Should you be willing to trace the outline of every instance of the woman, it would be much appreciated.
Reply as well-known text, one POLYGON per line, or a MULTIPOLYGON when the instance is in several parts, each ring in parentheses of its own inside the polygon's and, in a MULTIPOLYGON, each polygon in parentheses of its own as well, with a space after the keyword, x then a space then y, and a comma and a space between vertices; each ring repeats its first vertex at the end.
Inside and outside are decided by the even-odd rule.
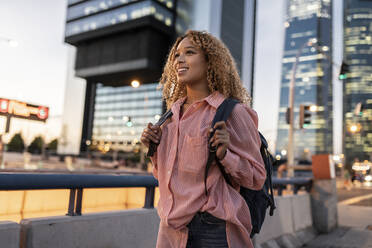
POLYGON ((142 134, 141 140, 148 148, 150 140, 159 144, 156 153, 151 158, 154 165, 153 174, 159 181, 160 198, 158 205, 158 213, 161 218, 157 243, 157 248, 216 248, 221 247, 240 248, 253 247, 250 237, 251 225, 249 208, 239 193, 240 185, 253 189, 261 189, 264 183, 266 174, 260 152, 260 141, 257 129, 257 114, 248 107, 250 99, 240 80, 235 63, 229 51, 221 41, 206 32, 189 31, 183 36, 178 38, 170 51, 160 83, 163 85, 163 97, 174 115, 160 127, 149 124, 142 134), (217 108, 227 96, 239 100, 227 122, 219 122, 213 127, 217 130, 209 142, 218 147, 216 154, 235 187, 228 185, 216 164, 211 165, 207 180, 207 196, 204 190, 204 172, 208 154, 208 134, 212 131, 211 124, 217 108))

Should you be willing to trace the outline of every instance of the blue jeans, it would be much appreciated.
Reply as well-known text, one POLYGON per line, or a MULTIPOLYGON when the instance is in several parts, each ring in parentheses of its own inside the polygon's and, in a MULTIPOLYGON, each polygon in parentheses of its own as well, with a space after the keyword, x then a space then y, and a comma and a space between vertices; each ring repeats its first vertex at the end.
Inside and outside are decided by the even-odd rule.
POLYGON ((189 228, 188 239, 187 243, 186 248, 228 248, 228 245, 226 235, 226 223, 225 221, 214 216, 206 212, 198 212, 187 226, 189 228))

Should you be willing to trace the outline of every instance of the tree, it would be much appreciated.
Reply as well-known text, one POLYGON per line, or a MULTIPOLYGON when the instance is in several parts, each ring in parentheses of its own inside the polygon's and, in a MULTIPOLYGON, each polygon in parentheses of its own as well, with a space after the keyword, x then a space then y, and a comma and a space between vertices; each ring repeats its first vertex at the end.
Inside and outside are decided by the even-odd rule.
POLYGON ((16 133, 11 139, 9 143, 8 144, 8 150, 10 151, 19 152, 23 152, 24 148, 25 148, 24 141, 22 137, 21 133, 16 133))
POLYGON ((44 142, 43 138, 40 136, 35 137, 34 139, 28 147, 28 151, 31 153, 36 154, 41 154, 42 150, 42 149, 44 142))
POLYGON ((52 151, 56 151, 58 146, 58 139, 53 139, 48 145, 48 147, 47 145, 48 150, 52 151))

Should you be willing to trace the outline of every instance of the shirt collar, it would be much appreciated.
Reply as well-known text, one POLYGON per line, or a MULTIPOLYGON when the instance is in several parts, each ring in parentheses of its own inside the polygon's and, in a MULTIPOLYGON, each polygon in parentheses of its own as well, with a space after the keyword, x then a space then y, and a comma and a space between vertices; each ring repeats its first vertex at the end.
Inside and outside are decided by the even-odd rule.
POLYGON ((216 109, 217 109, 220 104, 224 101, 225 97, 219 91, 215 91, 207 97, 202 100, 204 100, 210 105, 216 109))
MULTIPOLYGON (((219 91, 215 91, 203 99, 197 101, 195 102, 200 102, 205 101, 210 105, 216 109, 217 109, 220 104, 224 101, 225 97, 219 91)), ((177 112, 178 113, 180 109, 180 107, 185 101, 187 97, 186 96, 179 99, 173 104, 172 108, 171 108, 173 113, 177 112)))
MULTIPOLYGON (((208 104, 217 109, 220 104, 225 100, 225 96, 223 95, 218 91, 215 91, 206 97, 195 102, 199 102, 206 101, 208 104)), ((177 100, 173 105, 174 107, 178 108, 185 102, 187 97, 186 96, 177 100)))

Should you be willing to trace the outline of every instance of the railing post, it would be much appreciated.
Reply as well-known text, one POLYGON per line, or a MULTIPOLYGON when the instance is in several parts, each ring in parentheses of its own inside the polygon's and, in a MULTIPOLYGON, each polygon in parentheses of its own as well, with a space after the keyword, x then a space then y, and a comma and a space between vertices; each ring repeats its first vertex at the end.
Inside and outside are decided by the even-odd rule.
POLYGON ((81 214, 82 205, 83 189, 81 188, 80 187, 77 191, 76 206, 75 215, 81 215, 82 213, 81 214))
POLYGON ((74 216, 75 200, 76 189, 70 189, 69 205, 68 209, 68 213, 65 215, 70 216, 74 216))
POLYGON ((154 208, 154 201, 155 191, 155 187, 147 187, 146 190, 145 201, 144 208, 154 208))

